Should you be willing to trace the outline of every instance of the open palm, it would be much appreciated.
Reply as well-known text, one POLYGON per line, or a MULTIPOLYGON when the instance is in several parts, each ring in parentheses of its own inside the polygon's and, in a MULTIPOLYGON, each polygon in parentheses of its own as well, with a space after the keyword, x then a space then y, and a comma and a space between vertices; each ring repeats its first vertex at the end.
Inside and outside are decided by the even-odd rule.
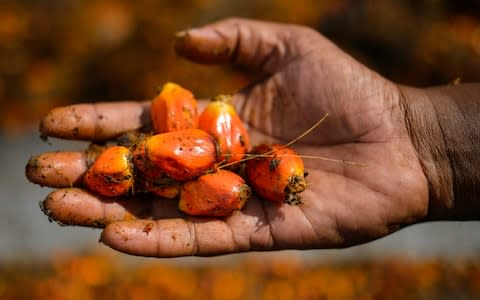
MULTIPOLYGON (((27 175, 33 182, 60 188, 47 197, 42 206, 49 216, 63 224, 97 227, 106 226, 102 234, 102 241, 113 248, 131 254, 149 256, 211 255, 256 250, 297 249, 344 247, 372 240, 419 221, 426 215, 428 207, 428 185, 407 130, 404 118, 401 93, 399 87, 355 61, 318 33, 308 28, 238 19, 229 19, 180 34, 177 41, 177 50, 181 55, 201 63, 231 63, 243 65, 264 75, 263 79, 235 95, 234 102, 240 115, 248 123, 253 145, 266 140, 285 143, 301 134, 328 113, 328 117, 322 125, 293 146, 299 154, 326 158, 305 158, 309 187, 302 194, 305 203, 298 206, 280 205, 252 197, 243 210, 223 219, 215 219, 187 217, 179 212, 174 201, 143 199, 112 200, 99 198, 81 189, 68 187, 72 183, 78 183, 86 169, 88 156, 84 153, 44 153, 28 162, 27 175)), ((42 131, 50 136, 96 140, 108 139, 124 131, 147 126, 148 103, 125 102, 70 106, 53 110, 42 123, 42 131), (72 115, 77 123, 71 124, 72 115)))

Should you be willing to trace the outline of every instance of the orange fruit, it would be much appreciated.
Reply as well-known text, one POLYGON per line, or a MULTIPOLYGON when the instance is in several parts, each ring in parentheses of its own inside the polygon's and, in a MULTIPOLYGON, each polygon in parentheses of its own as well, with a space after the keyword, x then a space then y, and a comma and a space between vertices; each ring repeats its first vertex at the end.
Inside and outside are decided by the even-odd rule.
POLYGON ((258 195, 264 199, 275 202, 284 202, 290 204, 297 204, 301 203, 301 198, 298 194, 305 190, 307 183, 305 178, 306 174, 302 159, 290 148, 279 145, 274 145, 262 144, 255 147, 252 151, 253 156, 256 154, 260 156, 247 161, 245 169, 246 178, 249 184, 258 195))
POLYGON ((186 181, 201 175, 213 167, 216 161, 217 153, 217 147, 215 142, 211 136, 203 130, 197 129, 188 129, 186 130, 157 134, 146 139, 145 149, 148 158, 158 169, 169 177, 179 181, 186 181))
POLYGON ((134 166, 135 174, 135 178, 140 178, 144 180, 152 181, 156 180, 165 176, 165 174, 151 161, 150 161, 146 152, 146 139, 143 139, 133 146, 132 153, 132 162, 134 166))
POLYGON ((134 181, 133 177, 133 173, 130 161, 130 151, 127 147, 121 146, 113 146, 108 148, 107 148, 98 156, 85 175, 84 180, 85 186, 91 191, 100 195, 110 197, 120 196, 129 192, 133 186, 134 181))
POLYGON ((160 93, 152 100, 151 109, 151 117, 155 133, 162 133, 188 129, 197 127, 198 121, 197 102, 190 91, 174 83, 166 83, 163 87, 160 93))
POLYGON ((251 189, 239 175, 230 171, 220 169, 215 172, 203 175, 194 180, 186 182, 181 189, 179 201, 179 209, 183 212, 190 215, 199 216, 219 217, 231 215, 234 211, 241 209, 251 194, 251 189))
POLYGON ((210 101, 204 111, 200 114, 199 119, 198 128, 204 130, 212 136, 214 137, 219 147, 219 155, 218 160, 225 162, 232 162, 240 160, 248 150, 250 146, 250 140, 246 129, 231 103, 231 96, 223 95, 219 95, 210 101))

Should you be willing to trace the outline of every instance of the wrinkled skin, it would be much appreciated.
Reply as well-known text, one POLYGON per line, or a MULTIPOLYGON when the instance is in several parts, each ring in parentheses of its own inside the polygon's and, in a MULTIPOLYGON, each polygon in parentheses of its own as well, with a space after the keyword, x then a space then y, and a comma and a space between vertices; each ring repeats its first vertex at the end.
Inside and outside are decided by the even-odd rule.
MULTIPOLYGON (((320 159, 305 159, 305 167, 309 172, 307 189, 303 194, 304 204, 299 206, 279 205, 252 197, 242 211, 224 219, 191 218, 180 214, 174 201, 155 201, 151 199, 113 201, 99 198, 77 188, 64 188, 53 192, 43 203, 42 208, 53 218, 64 224, 98 227, 106 226, 101 237, 104 244, 123 252, 136 255, 165 257, 170 256, 197 255, 204 256, 258 250, 333 248, 350 246, 380 238, 406 226, 423 220, 428 210, 428 184, 406 128, 402 106, 405 101, 398 86, 357 62, 317 32, 304 27, 260 22, 240 19, 229 19, 177 34, 176 50, 179 54, 196 62, 212 64, 229 63, 241 65, 264 75, 263 80, 253 84, 236 94, 233 102, 243 120, 248 124, 253 145, 266 141, 285 143, 299 135, 328 113, 326 120, 309 135, 293 146, 299 154, 318 156, 355 163, 344 163, 320 159)), ((133 128, 145 125, 142 117, 149 104, 131 102, 129 110, 130 114, 122 118, 122 130, 129 126, 133 128)), ((115 127, 102 117, 102 125, 88 123, 94 130, 80 127, 84 139, 99 139, 94 134, 101 131, 103 139, 117 134, 115 127), (109 129, 99 130, 95 126, 109 129)), ((44 135, 70 137, 58 122, 43 122, 42 128, 44 135)), ((91 111, 107 111, 112 114, 127 108, 118 104, 92 104, 97 108, 91 111)), ((31 174, 26 174, 34 182, 55 186, 55 177, 42 178, 31 174)), ((65 110, 59 110, 46 117, 50 120, 65 115, 65 110)), ((70 170, 73 183, 85 168, 79 168, 78 174, 70 170)), ((47 161, 55 162, 56 157, 51 155, 47 161)))

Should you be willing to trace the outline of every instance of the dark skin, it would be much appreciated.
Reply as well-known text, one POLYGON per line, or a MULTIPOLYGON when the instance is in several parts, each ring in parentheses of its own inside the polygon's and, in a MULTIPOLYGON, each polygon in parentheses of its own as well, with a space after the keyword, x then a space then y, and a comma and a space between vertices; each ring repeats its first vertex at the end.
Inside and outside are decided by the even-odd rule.
MULTIPOLYGON (((192 218, 179 213, 174 201, 137 200, 133 199, 117 201, 99 198, 79 188, 71 188, 65 182, 78 182, 86 167, 86 156, 79 153, 68 175, 70 179, 57 185, 53 175, 42 178, 36 175, 37 169, 27 168, 27 176, 34 182, 61 188, 49 196, 43 203, 44 210, 53 218, 65 224, 98 227, 106 226, 101 236, 101 242, 117 250, 134 255, 164 257, 191 255, 205 256, 259 250, 338 248, 351 246, 380 238, 408 225, 417 223, 429 217, 429 209, 437 199, 429 193, 429 183, 435 174, 426 174, 411 138, 404 108, 409 96, 420 92, 415 89, 402 87, 384 78, 353 59, 317 32, 304 27, 260 22, 240 19, 227 19, 207 26, 178 34, 176 48, 179 54, 196 62, 213 64, 228 63, 241 65, 263 75, 264 79, 235 94, 234 103, 243 120, 248 123, 253 145, 266 140, 285 143, 299 135, 328 113, 327 119, 316 129, 293 146, 298 153, 349 162, 332 161, 321 159, 304 159, 309 174, 307 190, 301 194, 305 203, 297 206, 281 205, 252 197, 243 210, 223 219, 192 218), (88 209, 79 209, 79 202, 88 204, 88 209)), ((42 124, 43 133, 50 136, 99 140, 115 136, 124 131, 148 125, 145 117, 148 103, 132 102, 126 106, 118 103, 81 106, 86 110, 94 108, 105 113, 101 121, 83 123, 73 136, 58 120, 67 116, 66 109, 55 111, 48 115, 42 124), (123 120, 121 128, 108 123, 115 119, 114 114, 122 114, 123 120)), ((46 154, 36 161, 40 169, 50 163, 61 167, 61 154, 46 154)))

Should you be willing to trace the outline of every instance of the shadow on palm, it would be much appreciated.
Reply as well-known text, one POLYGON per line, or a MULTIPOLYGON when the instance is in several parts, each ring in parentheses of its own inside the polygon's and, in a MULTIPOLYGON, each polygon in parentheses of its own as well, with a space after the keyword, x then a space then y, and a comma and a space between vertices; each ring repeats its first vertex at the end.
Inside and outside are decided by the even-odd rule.
MULTIPOLYGON (((255 130, 252 135, 257 142, 277 138, 277 142, 285 143, 303 133, 324 115, 329 114, 327 120, 311 133, 293 146, 300 155, 318 157, 305 159, 309 186, 303 194, 304 204, 300 206, 279 205, 255 200, 248 205, 243 214, 261 220, 257 227, 267 227, 275 248, 343 247, 378 238, 422 218, 426 212, 426 183, 421 168, 403 122, 400 99, 396 86, 362 66, 329 44, 324 48, 298 57, 263 81, 250 87, 237 96, 237 107, 242 116, 255 130)), ((235 216, 228 220, 233 231, 242 230, 238 223, 241 217, 235 216)))

